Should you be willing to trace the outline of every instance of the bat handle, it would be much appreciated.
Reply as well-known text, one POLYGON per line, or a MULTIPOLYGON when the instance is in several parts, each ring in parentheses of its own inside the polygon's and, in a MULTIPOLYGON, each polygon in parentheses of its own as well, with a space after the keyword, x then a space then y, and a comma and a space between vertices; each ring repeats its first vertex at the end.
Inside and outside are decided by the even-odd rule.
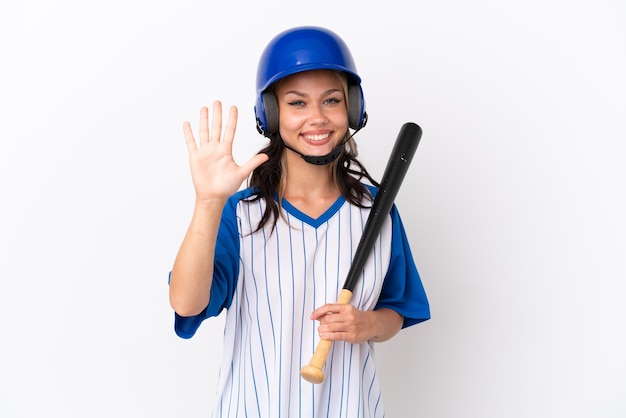
MULTIPOLYGON (((330 351, 333 342, 332 340, 320 339, 320 340, 308 365, 304 366, 301 370, 301 376, 306 380, 311 383, 317 384, 322 382, 324 379, 324 375, 323 368, 327 357, 330 351)), ((342 304, 347 304, 350 302, 352 295, 352 291, 344 288, 340 292, 337 303, 342 304)))

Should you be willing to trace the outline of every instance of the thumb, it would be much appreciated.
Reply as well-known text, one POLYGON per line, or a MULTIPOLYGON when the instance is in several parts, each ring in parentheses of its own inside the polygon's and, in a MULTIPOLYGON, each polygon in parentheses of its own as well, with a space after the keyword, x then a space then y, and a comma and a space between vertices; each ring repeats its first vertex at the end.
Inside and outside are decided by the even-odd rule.
POLYGON ((241 166, 242 169, 248 174, 265 162, 269 159, 268 155, 264 153, 259 153, 254 156, 241 166))

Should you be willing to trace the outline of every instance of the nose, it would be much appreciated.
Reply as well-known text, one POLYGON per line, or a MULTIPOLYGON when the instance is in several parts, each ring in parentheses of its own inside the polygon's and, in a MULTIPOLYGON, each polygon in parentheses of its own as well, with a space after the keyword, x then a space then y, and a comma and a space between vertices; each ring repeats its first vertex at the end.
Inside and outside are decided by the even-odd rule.
POLYGON ((312 106, 311 107, 310 120, 312 124, 323 124, 328 122, 328 118, 326 114, 324 109, 323 104, 316 104, 312 106))

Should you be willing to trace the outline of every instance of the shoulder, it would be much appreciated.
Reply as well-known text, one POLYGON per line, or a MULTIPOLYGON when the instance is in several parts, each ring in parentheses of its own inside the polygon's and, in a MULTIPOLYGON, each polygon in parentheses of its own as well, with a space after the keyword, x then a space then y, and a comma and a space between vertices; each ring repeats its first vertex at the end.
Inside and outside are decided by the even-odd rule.
POLYGON ((375 197, 378 191, 378 188, 372 185, 366 183, 362 183, 362 184, 365 188, 372 196, 373 197, 375 197))
POLYGON ((229 198, 229 201, 236 201, 245 200, 249 198, 258 194, 258 190, 254 187, 248 187, 238 191, 229 198))
POLYGON ((249 187, 240 190, 229 197, 225 206, 233 208, 237 206, 241 201, 245 201, 258 195, 257 189, 253 187, 249 187))
MULTIPOLYGON (((398 224, 402 225, 399 212, 394 201, 391 205, 389 212, 390 217, 393 224, 398 224)), ((372 202, 371 200, 372 208, 376 207, 374 204, 377 195, 379 191, 379 188, 375 186, 366 183, 362 183, 371 196, 372 202)))
POLYGON ((229 197, 226 202, 222 212, 222 222, 235 222, 239 212, 241 211, 241 207, 242 203, 248 202, 258 194, 255 189, 250 187, 240 190, 229 197))

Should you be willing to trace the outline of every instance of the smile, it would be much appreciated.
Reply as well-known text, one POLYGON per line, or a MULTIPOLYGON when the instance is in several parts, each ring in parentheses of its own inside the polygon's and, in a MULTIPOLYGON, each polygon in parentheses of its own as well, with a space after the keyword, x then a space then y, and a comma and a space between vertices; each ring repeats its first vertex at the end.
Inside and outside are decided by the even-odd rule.
POLYGON ((317 142, 322 141, 326 139, 330 136, 330 133, 326 134, 312 135, 303 135, 304 138, 309 141, 313 142, 317 142))

